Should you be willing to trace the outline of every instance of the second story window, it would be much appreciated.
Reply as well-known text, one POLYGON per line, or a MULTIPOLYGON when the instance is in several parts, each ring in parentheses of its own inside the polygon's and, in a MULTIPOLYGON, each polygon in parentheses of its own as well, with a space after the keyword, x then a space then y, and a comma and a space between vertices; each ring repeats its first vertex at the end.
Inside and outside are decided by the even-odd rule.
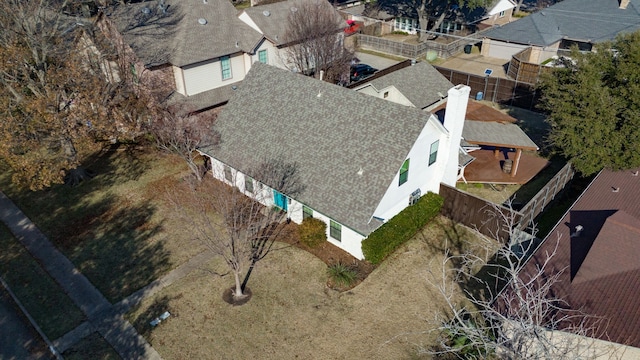
POLYGON ((230 79, 232 77, 231 64, 229 55, 221 58, 221 62, 222 80, 230 79))
POLYGON ((433 143, 432 143, 430 147, 429 160, 429 166, 436 162, 437 158, 438 147, 439 145, 439 140, 438 140, 433 143))
POLYGON ((260 50, 258 53, 259 62, 264 64, 268 64, 267 52, 266 48, 265 50, 260 50))
POLYGON ((409 160, 410 159, 406 159, 403 164, 400 170, 399 175, 399 186, 407 182, 408 180, 409 160))

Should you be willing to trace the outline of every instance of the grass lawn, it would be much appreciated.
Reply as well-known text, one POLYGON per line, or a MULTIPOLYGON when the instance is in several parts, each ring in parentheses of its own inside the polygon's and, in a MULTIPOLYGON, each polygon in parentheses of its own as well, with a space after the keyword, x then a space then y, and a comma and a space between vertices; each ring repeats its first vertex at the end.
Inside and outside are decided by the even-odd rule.
POLYGON ((154 280, 171 269, 179 265, 203 249, 194 245, 174 213, 175 209, 164 205, 165 191, 189 173, 181 159, 160 154, 126 149, 113 148, 90 159, 86 167, 98 173, 95 178, 74 188, 58 184, 47 190, 34 192, 23 191, 10 184, 10 172, 0 164, 0 187, 37 225, 94 285, 112 302, 118 301, 154 280))
MULTIPOLYGON (((449 235, 461 234, 441 219, 432 223, 408 243, 393 254, 356 287, 346 292, 339 292, 327 286, 327 265, 309 252, 290 246, 272 253, 258 265, 249 283, 253 296, 245 306, 233 307, 222 301, 222 292, 232 284, 232 278, 215 276, 211 270, 222 272, 225 267, 217 260, 157 293, 128 314, 128 318, 165 359, 202 358, 274 358, 414 358, 417 349, 433 343, 436 314, 443 310, 441 297, 426 279, 428 273, 440 274, 444 239, 449 235), (172 315, 152 330, 148 321, 168 310, 172 315)), ((94 157, 87 167, 99 173, 95 178, 75 188, 59 186, 40 192, 21 192, 10 184, 8 171, 0 172, 0 186, 102 292, 114 303, 202 251, 203 247, 194 242, 176 212, 180 210, 168 204, 163 195, 189 173, 182 161, 173 157, 114 149, 94 157)), ((111 359, 115 354, 99 335, 94 334, 67 351, 64 357, 111 359)), ((55 338, 78 324, 78 320, 50 337, 55 338)), ((49 289, 46 294, 60 293, 59 289, 49 289)), ((57 309, 48 316, 66 313, 57 309)), ((472 238, 472 234, 460 238, 472 238)))
POLYGON ((5 225, 0 222, 0 274, 5 280, 32 317, 50 339, 54 340, 84 322, 84 316, 80 310, 49 275, 39 265, 30 255, 27 251, 13 236, 5 225))
MULTIPOLYGON (((441 275, 442 245, 446 234, 460 234, 460 231, 445 231, 449 226, 441 219, 432 223, 413 239, 388 258, 359 285, 350 291, 340 293, 327 287, 327 266, 316 257, 295 247, 289 247, 271 254, 260 263, 249 283, 253 296, 246 305, 234 307, 222 301, 222 291, 233 283, 230 277, 218 277, 211 274, 211 270, 220 270, 222 265, 214 261, 205 268, 164 289, 132 311, 127 317, 165 359, 205 358, 230 359, 235 358, 252 359, 331 359, 354 358, 396 359, 414 357, 417 348, 430 345, 435 334, 427 332, 437 326, 433 316, 442 309, 443 302, 436 290, 427 280, 429 270, 441 275), (148 321, 168 310, 173 316, 152 329, 148 321)), ((458 235, 466 239, 472 235, 458 235)))

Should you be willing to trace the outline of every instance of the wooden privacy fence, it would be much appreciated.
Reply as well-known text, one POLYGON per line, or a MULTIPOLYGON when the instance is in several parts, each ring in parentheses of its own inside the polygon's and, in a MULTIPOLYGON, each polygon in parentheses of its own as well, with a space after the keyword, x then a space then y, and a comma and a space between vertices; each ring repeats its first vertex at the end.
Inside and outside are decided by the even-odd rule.
POLYGON ((567 163, 525 206, 520 211, 523 217, 520 223, 520 230, 532 225, 533 225, 535 219, 566 185, 571 180, 575 174, 575 171, 570 163, 567 163))
POLYGON ((463 84, 471 87, 471 94, 473 98, 480 98, 495 102, 527 109, 533 109, 540 98, 536 92, 533 84, 508 79, 477 75, 446 68, 433 66, 454 85, 463 84))
MULTIPOLYGON (((357 34, 357 46, 361 48, 373 50, 385 53, 404 57, 414 59, 425 56, 429 50, 436 52, 438 57, 445 59, 462 52, 465 46, 471 44, 477 43, 485 30, 483 30, 462 38, 453 41, 448 43, 442 43, 430 40, 416 44, 412 44, 381 37, 362 34, 357 34)), ((444 34, 441 36, 445 37, 448 36, 444 34)))
POLYGON ((576 174, 571 163, 567 163, 519 212, 503 205, 496 204, 445 184, 440 184, 440 194, 444 199, 442 214, 453 221, 474 229, 486 236, 493 238, 507 244, 512 229, 508 227, 513 224, 516 229, 524 231, 534 225, 534 220, 576 174), (510 220, 506 224, 505 219, 510 220))

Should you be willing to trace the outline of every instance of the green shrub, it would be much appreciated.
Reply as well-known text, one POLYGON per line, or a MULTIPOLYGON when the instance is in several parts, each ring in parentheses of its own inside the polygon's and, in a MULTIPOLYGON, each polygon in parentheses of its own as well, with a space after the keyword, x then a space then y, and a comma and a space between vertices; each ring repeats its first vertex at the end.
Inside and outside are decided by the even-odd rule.
POLYGON ((352 286, 358 279, 358 272, 354 268, 339 262, 328 267, 328 274, 330 278, 334 285, 344 288, 348 288, 352 286))
POLYGON ((404 209, 404 210, 384 224, 368 236, 362 243, 362 248, 365 259, 374 264, 378 264, 401 245, 410 239, 432 219, 439 214, 443 203, 443 198, 435 193, 430 192, 420 198, 417 203, 404 209))
POLYGON ((301 242, 312 248, 317 246, 321 244, 327 240, 326 231, 326 223, 320 220, 313 218, 305 218, 299 228, 299 233, 301 242))

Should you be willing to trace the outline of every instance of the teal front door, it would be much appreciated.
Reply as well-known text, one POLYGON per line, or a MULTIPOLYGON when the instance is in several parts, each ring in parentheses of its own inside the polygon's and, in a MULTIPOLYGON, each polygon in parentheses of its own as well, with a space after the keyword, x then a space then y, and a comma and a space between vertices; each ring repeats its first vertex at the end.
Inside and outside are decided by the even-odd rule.
POLYGON ((275 190, 273 190, 274 198, 274 205, 278 207, 284 211, 287 211, 288 207, 288 200, 286 196, 282 194, 275 190))

